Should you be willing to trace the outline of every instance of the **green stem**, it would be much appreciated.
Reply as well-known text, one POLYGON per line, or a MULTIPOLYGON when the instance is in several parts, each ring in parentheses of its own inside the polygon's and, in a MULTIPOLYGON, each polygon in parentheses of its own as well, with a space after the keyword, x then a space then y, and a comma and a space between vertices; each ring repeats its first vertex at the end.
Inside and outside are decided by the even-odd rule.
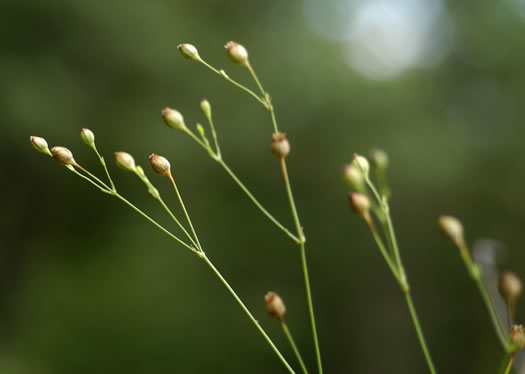
POLYGON ((198 61, 200 62, 205 66, 228 81, 237 87, 246 92, 252 96, 263 105, 267 108, 267 104, 265 100, 261 99, 258 95, 248 88, 239 83, 232 79, 228 77, 224 71, 222 71, 222 72, 216 69, 203 60, 201 59, 198 61))
POLYGON ((111 190, 105 188, 99 185, 92 180, 86 176, 80 173, 72 166, 67 168, 79 176, 92 184, 103 192, 106 193, 111 194, 111 190))
POLYGON ((199 247, 198 242, 197 244, 191 235, 190 235, 182 224, 175 216, 173 213, 165 203, 159 195, 158 199, 157 199, 170 216, 176 223, 196 248, 198 249, 199 247))
POLYGON ((510 345, 507 335, 500 319, 495 308, 493 301, 489 294, 485 284, 482 279, 481 272, 478 272, 479 276, 473 278, 477 286, 486 305, 497 335, 503 347, 506 351, 509 351, 510 345))
POLYGON ((198 249, 200 251, 202 251, 202 248, 195 230, 191 220, 184 203, 182 197, 174 180, 171 174, 171 172, 168 176, 173 186, 181 206, 185 215, 187 221, 190 226, 192 232, 195 239, 197 243, 198 249))
POLYGON ((430 371, 432 374, 436 373, 429 351, 426 344, 425 340, 418 318, 417 314, 414 307, 410 293, 410 292, 407 288, 404 292, 406 300, 418 337, 421 346, 430 371))
POLYGON ((382 240, 374 226, 371 226, 370 229, 378 247, 379 247, 381 253, 388 265, 393 274, 398 282, 401 282, 400 275, 398 270, 392 260, 384 245, 382 240))
POLYGON ((97 155, 105 171, 111 186, 112 191, 116 191, 116 188, 108 170, 107 166, 104 159, 99 153, 95 145, 93 143, 93 149, 97 155))
POLYGON ((106 189, 110 191, 111 191, 111 188, 108 186, 102 181, 94 175, 77 163, 76 163, 71 166, 73 166, 80 169, 82 171, 89 176, 95 180, 106 189))
POLYGON ((301 367, 303 371, 303 373, 308 374, 308 372, 301 355, 290 332, 284 320, 281 320, 281 326, 294 352, 301 367))
POLYGON ((198 253, 199 257, 203 259, 206 263, 212 270, 232 295, 237 302, 241 307, 268 343, 284 365, 290 373, 294 374, 294 371, 283 356, 270 338, 239 297, 233 289, 218 270, 203 252, 198 253))
POLYGON ((264 208, 261 204, 253 195, 248 189, 240 180, 236 175, 221 158, 216 161, 226 170, 226 171, 231 177, 250 199, 262 213, 280 229, 293 240, 298 243, 301 240, 293 234, 286 228, 264 208))
POLYGON ((498 374, 509 374, 511 371, 513 365, 515 354, 516 353, 510 352, 506 352, 506 353, 499 369, 498 374))
POLYGON ((221 153, 216 132, 213 122, 212 117, 208 118, 208 122, 209 122, 212 134, 212 135, 216 149, 216 154, 217 158, 221 158, 221 153))

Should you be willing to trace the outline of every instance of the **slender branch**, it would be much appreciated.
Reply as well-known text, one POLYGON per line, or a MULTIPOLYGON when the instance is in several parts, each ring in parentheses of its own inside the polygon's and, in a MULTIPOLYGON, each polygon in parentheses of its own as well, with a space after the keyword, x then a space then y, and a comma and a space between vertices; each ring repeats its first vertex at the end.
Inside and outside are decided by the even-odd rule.
POLYGON ((290 332, 285 322, 281 319, 280 323, 283 330, 294 352, 301 367, 303 371, 303 373, 308 374, 308 372, 304 362, 300 353, 290 332))
POLYGON ((170 216, 176 223, 181 229, 191 242, 196 248, 199 248, 199 245, 187 231, 180 221, 177 219, 173 213, 165 203, 160 196, 159 196, 157 200, 164 208, 170 216))
POLYGON ((381 253, 388 265, 393 274, 398 282, 401 282, 399 272, 389 255, 381 238, 377 232, 377 231, 373 225, 369 225, 371 231, 375 241, 380 250, 381 253))
POLYGON ((100 155, 95 145, 93 143, 93 149, 98 157, 105 171, 111 186, 112 191, 116 191, 116 188, 113 181, 111 177, 104 158, 100 155))
POLYGON ((516 353, 510 352, 506 352, 503 360, 502 361, 498 374, 509 374, 511 371, 513 365, 515 354, 516 353))
POLYGON ((268 343, 284 365, 290 373, 294 374, 294 371, 280 352, 271 339, 257 321, 233 289, 222 275, 205 254, 204 252, 199 252, 199 257, 203 259, 206 263, 212 270, 232 295, 237 302, 241 307, 268 343))

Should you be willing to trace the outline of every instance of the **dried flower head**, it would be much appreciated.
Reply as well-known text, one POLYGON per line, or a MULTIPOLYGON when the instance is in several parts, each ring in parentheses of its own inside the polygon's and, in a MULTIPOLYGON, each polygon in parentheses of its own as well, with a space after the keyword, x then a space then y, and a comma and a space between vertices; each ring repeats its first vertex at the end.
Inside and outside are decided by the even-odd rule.
POLYGON ((266 307, 269 315, 280 320, 282 320, 285 314, 286 310, 285 304, 281 298, 277 293, 273 292, 268 292, 265 296, 266 307))
POLYGON ((233 41, 230 41, 224 46, 233 62, 247 67, 249 66, 248 53, 246 49, 240 44, 233 41))
POLYGON ((35 136, 30 136, 30 141, 34 149, 42 153, 46 154, 50 156, 53 156, 48 147, 48 145, 47 141, 43 138, 35 136))
POLYGON ((170 176, 171 174, 170 168, 171 168, 169 161, 165 158, 161 156, 155 154, 151 154, 149 157, 150 162, 153 169, 157 174, 164 176, 170 176))
POLYGON ((63 165, 76 165, 72 152, 68 149, 64 147, 60 146, 56 146, 51 148, 51 152, 54 159, 59 163, 63 165))
POLYGON ((136 166, 134 158, 129 153, 123 152, 115 152, 115 158, 117 166, 124 170, 129 171, 131 171, 135 172, 136 170, 136 166))
POLYGON ((290 145, 284 133, 276 133, 272 135, 272 139, 271 150, 273 154, 277 157, 281 159, 286 157, 289 154, 290 150, 290 145))

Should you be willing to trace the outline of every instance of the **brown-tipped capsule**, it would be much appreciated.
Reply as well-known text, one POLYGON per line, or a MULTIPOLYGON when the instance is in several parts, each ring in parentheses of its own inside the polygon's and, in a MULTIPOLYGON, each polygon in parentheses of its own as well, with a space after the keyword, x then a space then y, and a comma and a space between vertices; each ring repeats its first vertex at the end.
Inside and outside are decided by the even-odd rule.
POLYGON ((502 296, 508 303, 512 301, 514 302, 518 299, 522 292, 522 283, 519 277, 514 273, 510 271, 505 271, 500 274, 498 285, 498 290, 502 296))
POLYGON ((351 209, 359 216, 364 217, 369 214, 370 208, 370 202, 368 198, 364 195, 358 192, 350 192, 348 196, 351 209))
POLYGON ((245 66, 249 66, 248 53, 246 49, 240 44, 233 41, 230 41, 224 46, 233 62, 245 66))
POLYGON ((42 153, 46 154, 50 156, 53 156, 48 147, 48 145, 47 141, 43 138, 35 136, 30 136, 30 141, 34 149, 42 153))
POLYGON ((117 166, 124 170, 129 171, 131 171, 135 172, 136 170, 136 166, 134 158, 129 153, 123 152, 115 152, 115 158, 117 166))
POLYGON ((290 145, 284 133, 277 133, 272 135, 272 139, 271 150, 273 154, 277 157, 281 159, 286 157, 289 154, 290 150, 290 145))
POLYGON ((286 308, 284 302, 278 294, 274 292, 268 292, 265 296, 266 307, 269 315, 280 320, 282 320, 286 312, 286 308))
POLYGON ((351 164, 346 164, 343 170, 343 180, 347 186, 351 189, 358 191, 363 191, 365 186, 365 182, 363 174, 355 165, 351 164))
POLYGON ((171 174, 170 169, 171 167, 169 161, 165 158, 161 156, 155 154, 151 154, 149 157, 150 162, 153 169, 157 174, 164 176, 170 176, 171 174))
POLYGON ((182 43, 177 46, 177 49, 180 51, 184 58, 193 60, 200 61, 201 59, 195 46, 186 43, 182 43))
POLYGON ((51 152, 54 159, 59 163, 63 165, 76 165, 72 152, 68 149, 64 147, 60 146, 56 146, 51 148, 51 152))
POLYGON ((525 333, 522 325, 514 325, 510 333, 509 334, 509 340, 513 347, 515 351, 524 349, 525 347, 525 333))
POLYGON ((178 111, 167 107, 161 111, 162 116, 166 125, 172 128, 180 130, 187 130, 182 114, 178 111))
POLYGON ((83 142, 92 148, 96 147, 95 146, 95 138, 94 133, 90 130, 86 128, 82 128, 80 135, 83 142))
POLYGON ((443 215, 438 218, 438 227, 442 234, 449 239, 456 245, 459 247, 465 247, 464 231, 462 223, 456 218, 451 216, 443 215))
POLYGON ((370 150, 369 156, 372 166, 378 169, 379 169, 383 170, 387 168, 389 163, 389 159, 387 153, 383 150, 377 148, 373 148, 375 149, 370 150))

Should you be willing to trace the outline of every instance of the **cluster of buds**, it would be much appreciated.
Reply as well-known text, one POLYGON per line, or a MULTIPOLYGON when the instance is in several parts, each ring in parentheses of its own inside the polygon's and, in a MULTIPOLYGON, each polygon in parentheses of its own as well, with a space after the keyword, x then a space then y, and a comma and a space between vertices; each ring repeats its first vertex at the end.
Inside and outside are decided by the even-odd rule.
POLYGON ((371 206, 370 201, 367 195, 366 182, 368 177, 370 166, 368 160, 363 156, 356 154, 354 154, 352 162, 344 166, 343 173, 343 182, 353 191, 348 194, 348 199, 350 207, 355 214, 363 218, 371 228, 373 226, 373 221, 370 214, 370 208, 371 206))

